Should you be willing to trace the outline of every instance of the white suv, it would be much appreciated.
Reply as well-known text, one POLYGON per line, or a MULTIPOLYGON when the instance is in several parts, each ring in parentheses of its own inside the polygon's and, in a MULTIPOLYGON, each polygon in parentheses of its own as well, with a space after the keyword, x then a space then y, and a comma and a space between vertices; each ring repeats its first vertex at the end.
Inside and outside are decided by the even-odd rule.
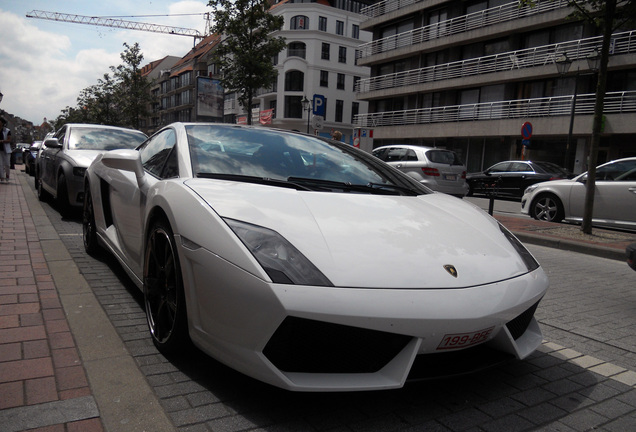
POLYGON ((464 197, 468 192, 468 186, 466 182, 466 167, 455 152, 445 149, 411 145, 390 145, 375 148, 371 154, 397 168, 423 184, 436 191, 460 197, 464 197))

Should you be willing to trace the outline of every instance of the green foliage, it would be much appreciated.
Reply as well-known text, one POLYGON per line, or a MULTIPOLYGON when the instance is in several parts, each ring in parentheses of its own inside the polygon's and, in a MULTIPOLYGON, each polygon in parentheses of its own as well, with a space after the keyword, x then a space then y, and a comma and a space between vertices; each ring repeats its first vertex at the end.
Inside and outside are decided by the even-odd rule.
MULTIPOLYGON (((569 0, 567 4, 573 8, 573 12, 570 16, 571 19, 582 20, 596 27, 601 33, 605 26, 607 0, 569 0)), ((616 11, 610 24, 612 31, 623 29, 632 29, 636 22, 636 0, 618 0, 616 3, 616 11)), ((520 0, 520 6, 527 5, 534 7, 540 1, 536 0, 520 0)))
POLYGON ((269 12, 270 4, 269 0, 210 0, 209 4, 214 10, 214 32, 223 35, 222 42, 215 52, 215 62, 218 66, 222 77, 221 82, 226 92, 237 92, 239 102, 247 112, 249 125, 251 122, 251 104, 259 88, 269 88, 277 77, 277 71, 272 62, 272 58, 285 48, 286 44, 284 37, 271 35, 282 28, 284 21, 283 16, 274 16, 269 12))
POLYGON ((125 51, 120 54, 123 63, 117 66, 110 66, 112 75, 107 73, 95 84, 82 90, 77 99, 77 108, 66 107, 54 122, 56 129, 67 123, 90 123, 130 127, 138 129, 142 118, 148 115, 148 106, 153 100, 150 92, 151 82, 142 77, 140 65, 143 60, 143 56, 137 43, 132 46, 124 43, 125 51))

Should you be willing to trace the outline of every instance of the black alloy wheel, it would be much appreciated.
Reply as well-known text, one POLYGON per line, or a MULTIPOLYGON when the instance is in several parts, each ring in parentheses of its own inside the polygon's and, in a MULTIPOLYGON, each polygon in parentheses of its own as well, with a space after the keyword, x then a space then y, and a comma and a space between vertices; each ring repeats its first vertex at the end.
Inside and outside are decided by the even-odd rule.
POLYGON ((89 255, 94 255, 98 252, 99 248, 97 237, 93 203, 89 185, 88 182, 85 186, 86 193, 83 205, 83 215, 82 219, 83 231, 83 242, 85 250, 89 255))
POLYGON ((187 324, 187 315, 181 274, 176 247, 169 224, 162 220, 155 222, 147 238, 144 263, 143 286, 146 313, 149 329, 155 346, 164 354, 174 353, 182 348, 189 342, 187 324))
POLYGON ((36 177, 35 183, 37 194, 39 201, 46 202, 49 198, 50 196, 47 191, 44 190, 43 185, 42 179, 38 176, 39 177, 36 177))

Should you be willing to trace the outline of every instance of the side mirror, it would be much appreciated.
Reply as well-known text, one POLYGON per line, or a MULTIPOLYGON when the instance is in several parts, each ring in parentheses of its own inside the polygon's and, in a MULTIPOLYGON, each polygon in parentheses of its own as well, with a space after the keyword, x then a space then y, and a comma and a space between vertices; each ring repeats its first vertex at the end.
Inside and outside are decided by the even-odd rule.
POLYGON ((48 148, 58 148, 56 149, 62 148, 62 146, 59 142, 57 138, 48 138, 44 143, 44 145, 48 148))
POLYGON ((101 160, 102 164, 107 167, 134 173, 139 187, 142 187, 145 183, 145 173, 141 161, 141 157, 139 152, 135 150, 125 149, 118 150, 114 150, 104 153, 101 160))

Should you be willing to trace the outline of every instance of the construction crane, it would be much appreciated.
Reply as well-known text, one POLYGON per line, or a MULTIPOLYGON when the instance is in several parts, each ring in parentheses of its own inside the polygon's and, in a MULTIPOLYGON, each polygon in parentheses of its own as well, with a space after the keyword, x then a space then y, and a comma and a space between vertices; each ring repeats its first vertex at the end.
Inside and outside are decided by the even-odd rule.
MULTIPOLYGON (((25 17, 49 20, 82 24, 98 26, 109 27, 151 32, 194 37, 194 40, 205 38, 198 30, 194 29, 153 24, 103 17, 94 17, 63 13, 34 10, 27 13, 25 17)), ((206 32, 209 30, 209 14, 204 14, 207 23, 206 32)))

